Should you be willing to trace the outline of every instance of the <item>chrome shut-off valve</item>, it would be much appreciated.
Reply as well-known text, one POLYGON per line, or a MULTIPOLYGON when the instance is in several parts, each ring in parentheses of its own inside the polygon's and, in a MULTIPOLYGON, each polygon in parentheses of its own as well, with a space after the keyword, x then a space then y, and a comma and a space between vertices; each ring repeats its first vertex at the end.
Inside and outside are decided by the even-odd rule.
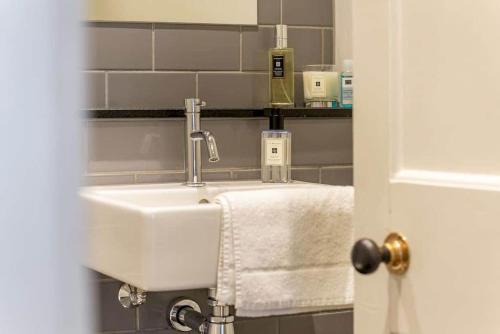
POLYGON ((234 334, 234 316, 229 305, 222 304, 217 301, 215 297, 215 289, 210 289, 209 293, 208 304, 210 308, 210 315, 204 316, 201 312, 201 308, 196 302, 190 299, 184 298, 177 299, 172 305, 168 314, 167 319, 173 329, 184 332, 195 330, 203 334, 234 334))
POLYGON ((232 313, 232 308, 228 305, 219 303, 216 299, 216 289, 212 287, 209 291, 208 305, 210 306, 211 310, 211 314, 208 318, 209 324, 206 334, 234 334, 234 316, 232 313))
POLYGON ((123 307, 128 309, 138 307, 146 302, 147 294, 144 290, 138 288, 128 284, 122 284, 119 290, 118 295, 118 299, 120 303, 123 307))

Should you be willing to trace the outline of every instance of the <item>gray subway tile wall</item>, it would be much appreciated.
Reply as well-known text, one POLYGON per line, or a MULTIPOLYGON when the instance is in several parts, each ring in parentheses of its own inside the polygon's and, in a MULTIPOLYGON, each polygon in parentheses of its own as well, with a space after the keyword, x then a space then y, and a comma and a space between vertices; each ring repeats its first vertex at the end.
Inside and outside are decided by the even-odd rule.
MULTIPOLYGON (((209 312, 207 303, 208 289, 201 289, 166 292, 159 292, 149 293, 146 303, 135 309, 124 309, 117 300, 117 292, 122 283, 97 273, 91 272, 94 278, 94 287, 98 294, 98 298, 93 308, 97 321, 97 327, 105 334, 144 333, 170 334, 179 333, 169 328, 166 318, 167 311, 174 300, 180 297, 189 297, 198 303, 205 314, 209 312)), ((260 318, 249 318, 235 317, 235 334, 328 334, 332 333, 339 334, 353 334, 353 314, 352 309, 341 308, 313 314, 304 314, 266 317, 260 318)))
POLYGON ((232 174, 230 170, 216 171, 218 170, 204 170, 203 173, 203 180, 208 181, 228 181, 232 179, 232 174))
POLYGON ((240 67, 240 27, 236 26, 196 26, 194 27, 186 25, 157 25, 155 27, 155 69, 176 70, 216 70, 239 71, 240 67))
POLYGON ((312 64, 322 64, 322 30, 314 28, 307 29, 299 28, 288 28, 288 43, 289 47, 294 48, 294 53, 295 71, 301 71, 305 65, 312 64))
POLYGON ((292 168, 291 175, 292 179, 298 181, 308 182, 313 183, 319 183, 320 181, 320 173, 319 168, 292 168))
POLYGON ((310 165, 335 165, 352 164, 352 121, 349 119, 290 119, 286 121, 286 128, 292 132, 292 166, 310 165))
POLYGON ((353 334, 353 314, 351 310, 340 310, 336 312, 327 312, 315 314, 307 314, 295 316, 281 317, 279 320, 280 333, 293 334, 301 334, 305 333, 320 334, 353 334))
POLYGON ((214 108, 235 108, 236 105, 239 108, 260 108, 265 107, 268 103, 268 79, 267 74, 262 73, 242 72, 214 72, 210 73, 204 72, 198 74, 198 96, 208 103, 207 105, 214 108))
MULTIPOLYGON (((294 27, 289 29, 288 34, 288 43, 289 47, 294 48, 295 70, 299 73, 305 65, 312 64, 321 64, 328 60, 330 64, 333 60, 333 48, 332 41, 326 41, 326 38, 333 38, 333 34, 332 30, 317 28, 309 28, 307 29, 294 27)), ((268 67, 268 50, 275 46, 274 27, 261 27, 244 27, 242 31, 242 67, 244 71, 267 71, 268 67)))
POLYGON ((89 142, 87 168, 88 173, 114 172, 137 171, 184 170, 184 154, 183 150, 184 136, 184 124, 182 120, 172 121, 161 121, 146 120, 142 121, 88 121, 88 134, 89 142))
MULTIPOLYGON (((334 61, 333 12, 331 0, 318 0, 313 2, 306 0, 258 0, 258 27, 152 24, 93 23, 87 25, 89 54, 85 73, 88 89, 86 107, 94 109, 154 109, 183 107, 183 98, 195 96, 205 99, 210 107, 229 108, 260 108, 268 104, 268 48, 274 46, 274 23, 290 24, 289 45, 296 50, 296 105, 303 105, 302 65, 313 63, 330 63, 334 61)), ((86 122, 86 143, 83 150, 88 158, 84 178, 88 185, 101 185, 182 182, 184 178, 184 120, 180 119, 146 120, 91 120, 86 122)), ((352 121, 344 119, 288 119, 285 126, 293 133, 292 178, 301 181, 344 185, 352 183, 352 121)), ((260 178, 260 134, 267 126, 267 119, 202 119, 203 128, 212 131, 216 137, 221 157, 220 163, 209 164, 204 151, 203 162, 205 180, 254 180, 260 178)), ((116 296, 120 283, 102 275, 96 275, 95 283, 98 296, 95 307, 99 320, 95 326, 98 333, 172 334, 177 332, 167 328, 164 313, 168 304, 175 297, 186 296, 197 299, 204 307, 207 291, 199 290, 149 294, 148 303, 137 310, 125 310, 117 303, 116 296)), ((271 317, 254 319, 238 318, 236 324, 237 334, 320 334, 325 333, 352 334, 352 310, 282 317, 271 317)))
POLYGON ((152 69, 152 24, 107 23, 92 23, 87 26, 88 51, 87 58, 89 69, 115 70, 122 70, 126 69, 137 70, 141 70, 152 69))
POLYGON ((110 72, 108 75, 108 92, 109 108, 114 109, 141 109, 148 108, 155 109, 169 107, 183 107, 184 103, 183 97, 191 97, 196 95, 196 73, 190 73, 137 72, 110 72))
MULTIPOLYGON (((155 178, 162 174, 181 173, 184 168, 184 119, 174 120, 137 120, 89 121, 87 130, 89 139, 88 150, 87 172, 91 174, 110 173, 121 175, 125 173, 146 174, 140 177, 148 180, 147 175, 158 174, 155 178)), ((313 167, 343 166, 352 164, 352 121, 347 119, 288 119, 285 127, 292 132, 292 166, 297 167, 313 167)), ((260 168, 261 132, 267 128, 267 119, 203 119, 203 128, 210 131, 216 136, 221 160, 216 163, 209 163, 206 150, 202 151, 205 170, 237 170, 236 175, 243 169, 255 170, 260 168)))
POLYGON ((299 105, 303 105, 304 103, 304 99, 303 82, 302 73, 298 74, 295 74, 295 84, 294 82, 295 88, 295 100, 298 104, 299 105))
POLYGON ((258 0, 258 24, 279 24, 281 20, 281 0, 258 0))
POLYGON ((267 71, 268 67, 268 49, 275 46, 274 35, 275 29, 272 27, 264 27, 260 26, 258 27, 244 27, 242 30, 242 69, 245 71, 267 71))
POLYGON ((353 185, 353 170, 352 166, 336 166, 332 167, 327 167, 321 168, 320 173, 321 179, 321 183, 333 185, 353 185))
POLYGON ((235 333, 240 334, 279 334, 280 332, 279 323, 279 319, 276 317, 267 317, 265 318, 256 319, 246 318, 242 318, 238 319, 235 323, 235 333))
POLYGON ((202 156, 202 161, 207 161, 207 163, 203 163, 204 169, 237 168, 260 168, 260 156, 261 144, 260 133, 266 128, 266 121, 259 119, 203 119, 202 127, 211 132, 216 136, 220 157, 220 161, 216 163, 208 163, 208 156, 206 150, 203 149, 202 156))
MULTIPOLYGON (((204 25, 109 23, 89 23, 86 27, 88 38, 87 74, 93 82, 89 87, 88 108, 112 109, 137 108, 182 108, 183 97, 196 96, 206 99, 210 107, 229 108, 258 108, 268 105, 268 86, 267 77, 268 49, 275 45, 273 24, 280 23, 281 11, 281 0, 259 0, 259 21, 262 25, 251 27, 246 26, 204 25)), ((305 64, 318 64, 333 61, 333 33, 331 0, 318 0, 312 7, 306 0, 283 0, 283 22, 292 25, 289 29, 289 46, 295 49, 296 73, 300 73, 305 64)), ((297 74, 296 105, 303 105, 301 77, 297 74)))
MULTIPOLYGON (((326 64, 334 64, 335 62, 335 56, 334 49, 335 47, 334 34, 332 30, 323 30, 323 47, 324 51, 323 56, 323 63, 326 64)), ((342 68, 338 68, 339 70, 342 68)))
POLYGON ((86 175, 84 180, 84 184, 93 186, 110 185, 132 184, 136 182, 135 176, 133 173, 129 174, 115 174, 97 173, 99 174, 86 175))
POLYGON ((117 292, 122 284, 117 281, 104 280, 104 281, 96 283, 97 301, 94 309, 97 310, 97 326, 100 331, 105 332, 110 332, 132 330, 136 330, 137 328, 136 310, 123 308, 117 301, 117 292))
POLYGON ((86 85, 86 92, 85 107, 93 109, 102 109, 106 107, 106 74, 103 72, 88 72, 84 74, 86 85))
POLYGON ((334 22, 333 7, 333 1, 329 0, 317 0, 313 1, 301 0, 282 0, 282 12, 283 24, 293 25, 316 26, 323 26, 332 27, 334 22))
POLYGON ((259 169, 245 169, 243 170, 233 170, 232 173, 232 178, 235 180, 258 180, 261 176, 261 170, 259 169))
POLYGON ((185 181, 185 175, 183 171, 169 171, 165 172, 154 172, 148 173, 142 172, 136 175, 135 182, 139 184, 154 183, 167 183, 171 182, 178 183, 185 181))

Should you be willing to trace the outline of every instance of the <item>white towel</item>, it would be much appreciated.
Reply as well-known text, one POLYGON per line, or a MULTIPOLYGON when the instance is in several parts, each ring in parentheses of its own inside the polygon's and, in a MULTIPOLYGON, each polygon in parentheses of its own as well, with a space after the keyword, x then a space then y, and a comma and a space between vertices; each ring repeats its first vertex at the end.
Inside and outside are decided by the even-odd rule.
POLYGON ((348 257, 353 243, 353 231, 352 220, 354 191, 352 187, 313 185, 307 187, 291 185, 287 187, 270 189, 228 192, 219 195, 216 200, 222 207, 223 221, 217 283, 217 297, 220 302, 236 306, 236 315, 253 317, 297 313, 335 308, 353 303, 353 271, 348 257))

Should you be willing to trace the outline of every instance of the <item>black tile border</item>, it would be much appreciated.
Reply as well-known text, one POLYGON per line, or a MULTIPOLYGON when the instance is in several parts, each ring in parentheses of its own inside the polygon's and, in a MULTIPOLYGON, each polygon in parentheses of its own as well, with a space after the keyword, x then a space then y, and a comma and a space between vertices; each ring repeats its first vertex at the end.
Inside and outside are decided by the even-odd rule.
MULTIPOLYGON (((85 111, 87 119, 129 119, 172 118, 184 118, 184 110, 180 109, 89 109, 85 111)), ((352 118, 352 109, 348 108, 294 108, 292 109, 281 109, 285 117, 300 118, 352 118)), ((203 109, 201 113, 201 118, 261 118, 269 116, 271 108, 265 108, 263 109, 203 109)))

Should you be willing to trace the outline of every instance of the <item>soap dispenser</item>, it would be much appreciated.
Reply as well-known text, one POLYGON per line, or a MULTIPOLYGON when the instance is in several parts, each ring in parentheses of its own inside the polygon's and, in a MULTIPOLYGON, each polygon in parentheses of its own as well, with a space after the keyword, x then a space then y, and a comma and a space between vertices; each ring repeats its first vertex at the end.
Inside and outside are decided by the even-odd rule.
POLYGON ((269 118, 269 130, 262 131, 261 152, 261 176, 262 182, 269 183, 286 183, 291 181, 291 136, 292 134, 284 129, 284 117, 282 113, 279 109, 272 109, 269 118))
POLYGON ((347 108, 352 108, 353 104, 353 81, 352 64, 352 60, 346 59, 343 63, 344 70, 341 74, 340 81, 341 88, 340 89, 340 99, 342 107, 347 108))
POLYGON ((272 107, 294 107, 294 94, 295 90, 294 85, 294 50, 288 47, 287 40, 287 26, 279 24, 280 25, 276 25, 276 47, 269 50, 269 84, 271 104, 272 107))

